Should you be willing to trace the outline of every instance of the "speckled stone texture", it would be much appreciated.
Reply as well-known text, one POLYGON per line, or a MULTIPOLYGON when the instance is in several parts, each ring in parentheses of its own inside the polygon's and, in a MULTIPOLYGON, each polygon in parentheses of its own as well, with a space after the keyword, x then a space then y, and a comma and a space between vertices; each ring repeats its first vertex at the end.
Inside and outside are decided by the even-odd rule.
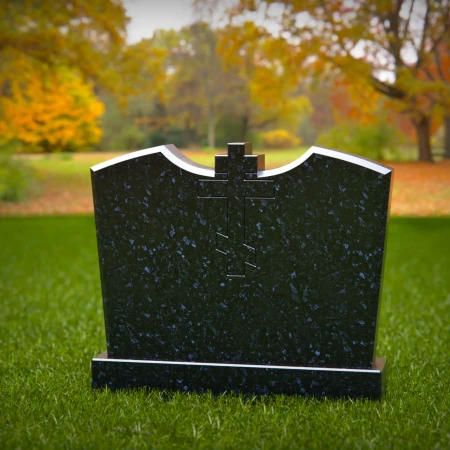
POLYGON ((366 397, 381 396, 383 370, 374 370, 376 337, 392 170, 356 157, 350 162, 337 151, 309 151, 304 162, 265 172, 263 158, 251 154, 250 144, 229 144, 229 156, 217 156, 215 172, 191 162, 171 146, 92 170, 92 180, 107 341, 107 360, 136 360, 110 363, 99 358, 93 360, 93 387, 145 386, 158 388, 221 391, 221 382, 211 382, 211 378, 223 380, 223 390, 298 393, 308 395, 336 395, 365 396, 363 391, 351 391, 357 380, 375 380, 377 396, 368 387, 366 397), (292 371, 278 370, 204 366, 185 371, 188 366, 152 365, 151 360, 163 361, 347 369, 364 369, 356 373, 314 372, 311 379, 306 376, 307 370, 299 371, 300 383, 292 389, 292 371), (177 382, 181 370, 189 379, 189 383, 177 382), (243 370, 251 374, 243 384, 240 380, 243 370), (262 389, 258 376, 267 381, 262 389))

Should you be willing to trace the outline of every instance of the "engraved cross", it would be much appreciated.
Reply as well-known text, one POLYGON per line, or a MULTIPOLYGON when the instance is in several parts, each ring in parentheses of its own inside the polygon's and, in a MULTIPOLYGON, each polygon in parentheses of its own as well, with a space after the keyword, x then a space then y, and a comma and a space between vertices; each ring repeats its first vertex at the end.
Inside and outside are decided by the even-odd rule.
POLYGON ((275 199, 274 182, 270 180, 258 180, 258 170, 264 170, 264 155, 253 155, 251 143, 229 143, 228 148, 228 155, 215 155, 215 179, 205 179, 199 180, 198 191, 198 198, 227 198, 227 234, 216 233, 216 250, 227 255, 227 277, 245 277, 245 263, 256 268, 256 249, 246 244, 245 199, 275 199))

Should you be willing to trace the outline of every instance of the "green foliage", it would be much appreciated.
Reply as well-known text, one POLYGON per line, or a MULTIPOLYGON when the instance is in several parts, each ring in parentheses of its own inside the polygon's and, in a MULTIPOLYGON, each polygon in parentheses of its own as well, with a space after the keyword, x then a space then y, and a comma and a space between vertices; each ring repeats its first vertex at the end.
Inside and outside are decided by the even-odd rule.
POLYGON ((163 145, 168 144, 167 137, 165 131, 162 129, 158 129, 154 131, 149 135, 149 146, 151 147, 163 145))
POLYGON ((147 147, 147 137, 137 126, 130 125, 125 128, 121 130, 120 134, 118 134, 116 142, 116 148, 122 151, 139 150, 147 147))
POLYGON ((263 137, 262 133, 255 130, 251 130, 247 133, 247 137, 246 141, 252 142, 252 146, 254 150, 263 150, 265 149, 264 144, 263 137))
MULTIPOLYGON (((244 140, 242 134, 242 120, 238 117, 231 114, 225 114, 217 121, 216 134, 216 141, 218 147, 224 147, 229 142, 238 142, 244 140)), ((251 141, 249 136, 247 139, 251 141)), ((205 143, 206 146, 206 140, 205 143)))
POLYGON ((312 122, 310 116, 305 116, 301 121, 299 125, 298 131, 298 135, 300 138, 303 145, 310 146, 314 144, 317 138, 318 133, 317 129, 312 122))
POLYGON ((301 142, 300 138, 299 138, 289 131, 284 129, 276 129, 262 133, 262 137, 263 141, 265 147, 270 149, 273 148, 282 148, 282 149, 298 147, 301 142))
POLYGON ((344 151, 358 154, 373 159, 383 159, 385 150, 394 150, 399 143, 399 136, 398 132, 393 126, 381 121, 376 123, 364 124, 349 121, 340 123, 334 126, 329 130, 319 136, 317 140, 318 145, 344 151))
POLYGON ((92 217, 42 217, 24 219, 14 218, 0 220, 0 299, 0 346, 1 376, 0 441, 4 449, 27 448, 43 449, 80 448, 96 449, 139 448, 295 449, 377 448, 444 449, 449 447, 450 424, 448 406, 450 402, 450 374, 448 367, 450 336, 447 317, 450 304, 450 219, 394 219, 390 222, 377 354, 388 358, 389 366, 386 395, 382 401, 318 400, 293 396, 249 397, 136 390, 115 392, 90 390, 90 359, 106 348, 94 221, 92 217))
POLYGON ((163 106, 154 101, 141 98, 130 97, 128 104, 126 109, 119 107, 116 101, 111 95, 103 99, 106 106, 105 114, 102 118, 103 137, 100 145, 102 150, 109 151, 119 151, 139 149, 167 144, 173 144, 179 148, 187 146, 183 134, 183 130, 175 126, 167 126, 166 112, 163 106))
POLYGON ((162 145, 171 144, 175 145, 178 148, 186 147, 187 145, 184 140, 183 131, 179 128, 175 127, 171 127, 169 130, 157 129, 150 133, 148 137, 149 145, 151 147, 162 145))
POLYGON ((133 119, 125 109, 120 109, 115 99, 111 96, 105 96, 101 99, 105 105, 105 112, 101 118, 102 136, 100 144, 100 149, 104 151, 123 151, 122 143, 118 142, 117 140, 121 133, 128 127, 134 126, 133 119))
POLYGON ((10 154, 0 154, 0 200, 17 202, 16 201, 24 200, 29 192, 32 181, 32 171, 24 162, 14 159, 10 154))

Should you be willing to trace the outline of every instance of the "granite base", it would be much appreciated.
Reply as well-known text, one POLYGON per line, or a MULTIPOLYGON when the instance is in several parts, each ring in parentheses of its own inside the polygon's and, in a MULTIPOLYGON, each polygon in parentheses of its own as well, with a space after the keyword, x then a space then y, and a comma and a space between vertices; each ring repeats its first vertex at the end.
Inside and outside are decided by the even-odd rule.
POLYGON ((372 369, 329 368, 232 364, 188 362, 144 360, 108 359, 106 350, 92 360, 92 387, 95 389, 107 387, 112 390, 124 388, 154 388, 171 391, 200 392, 211 391, 216 394, 225 392, 244 393, 260 395, 281 394, 321 397, 343 397, 380 399, 385 390, 386 368, 386 358, 377 358, 372 369))

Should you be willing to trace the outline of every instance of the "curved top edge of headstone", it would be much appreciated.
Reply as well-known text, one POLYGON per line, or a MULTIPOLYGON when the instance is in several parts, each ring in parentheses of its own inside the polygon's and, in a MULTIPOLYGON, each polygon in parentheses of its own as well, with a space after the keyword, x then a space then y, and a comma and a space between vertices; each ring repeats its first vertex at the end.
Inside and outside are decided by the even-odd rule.
MULTIPOLYGON (((91 171, 96 172, 105 168, 133 159, 152 154, 161 153, 172 163, 185 170, 198 175, 209 177, 215 177, 215 172, 213 168, 199 164, 188 158, 172 144, 168 144, 132 152, 106 161, 91 167, 91 171)), ((265 170, 258 172, 258 178, 276 176, 287 172, 304 163, 308 158, 314 154, 318 154, 338 159, 370 169, 383 175, 390 173, 393 169, 366 158, 349 153, 315 146, 312 146, 308 151, 295 160, 288 164, 274 169, 265 170)))
POLYGON ((187 157, 172 144, 168 144, 132 152, 106 161, 91 167, 91 172, 97 172, 101 170, 123 162, 129 160, 157 153, 161 153, 172 163, 185 170, 198 175, 210 177, 214 177, 215 175, 214 169, 197 163, 187 157))
POLYGON ((354 154, 315 146, 313 146, 297 159, 286 165, 273 169, 265 170, 258 173, 258 178, 276 176, 289 171, 302 164, 310 157, 314 154, 317 154, 338 159, 370 169, 383 175, 390 173, 393 169, 366 158, 354 154))

